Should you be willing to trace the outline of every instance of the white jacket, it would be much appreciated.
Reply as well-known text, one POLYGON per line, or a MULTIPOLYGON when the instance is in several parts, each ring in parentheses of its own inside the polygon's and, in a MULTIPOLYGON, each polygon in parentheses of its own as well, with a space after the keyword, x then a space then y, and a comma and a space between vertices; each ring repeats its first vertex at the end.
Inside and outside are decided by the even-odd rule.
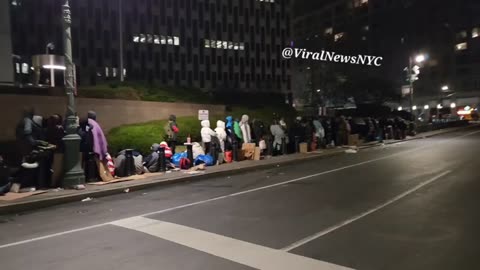
POLYGON ((210 121, 208 120, 204 120, 200 122, 202 127, 201 132, 202 142, 205 143, 210 143, 211 141, 211 137, 214 136, 216 137, 217 136, 216 132, 211 129, 210 126, 210 121))
POLYGON ((274 146, 283 144, 282 143, 282 139, 285 138, 286 138, 285 133, 281 126, 277 124, 278 125, 273 124, 275 125, 271 125, 270 130, 274 139, 273 144, 274 146))
POLYGON ((202 146, 198 143, 196 142, 194 143, 193 144, 192 149, 193 155, 193 159, 195 159, 200 155, 205 155, 205 153, 202 146))
POLYGON ((224 122, 220 120, 218 121, 217 122, 217 127, 215 130, 215 131, 220 142, 220 146, 223 153, 225 150, 225 142, 227 138, 227 134, 225 130, 225 122, 224 122))
POLYGON ((252 141, 251 134, 251 130, 250 126, 248 122, 249 118, 248 115, 243 115, 240 122, 240 127, 242 132, 243 138, 244 143, 249 143, 252 141))

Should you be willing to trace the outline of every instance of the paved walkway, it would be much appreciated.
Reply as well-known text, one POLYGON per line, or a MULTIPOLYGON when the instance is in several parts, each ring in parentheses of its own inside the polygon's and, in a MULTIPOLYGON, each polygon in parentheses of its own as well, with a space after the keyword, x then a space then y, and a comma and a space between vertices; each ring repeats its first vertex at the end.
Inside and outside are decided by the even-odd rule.
MULTIPOLYGON (((196 174, 189 174, 184 171, 162 173, 146 174, 142 176, 134 176, 135 180, 121 182, 98 186, 99 185, 86 185, 86 190, 49 190, 48 192, 12 201, 0 201, 0 214, 13 213, 17 213, 69 202, 80 201, 89 198, 99 197, 150 188, 156 186, 191 181, 196 181, 208 178, 222 176, 227 176, 240 173, 247 171, 258 170, 282 165, 299 163, 313 159, 325 158, 346 153, 344 148, 331 148, 305 154, 296 154, 274 157, 258 161, 248 161, 236 162, 219 166, 207 167, 206 171, 201 171, 196 174)), ((452 128, 423 133, 414 137, 410 137, 405 141, 424 138, 455 131, 466 127, 452 128)), ((358 148, 362 149, 377 146, 381 144, 375 142, 363 144, 358 148)), ((393 140, 388 140, 383 144, 393 144, 401 141, 393 140)))

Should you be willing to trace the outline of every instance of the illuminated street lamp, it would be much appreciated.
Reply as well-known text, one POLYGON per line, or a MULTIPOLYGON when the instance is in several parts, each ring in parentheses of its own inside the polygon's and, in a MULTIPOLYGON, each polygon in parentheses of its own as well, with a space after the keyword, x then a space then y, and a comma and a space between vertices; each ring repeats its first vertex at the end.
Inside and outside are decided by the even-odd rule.
POLYGON ((64 165, 64 173, 63 187, 67 188, 84 189, 85 179, 84 173, 80 165, 79 152, 81 139, 77 132, 78 124, 77 126, 76 116, 75 99, 74 94, 75 88, 74 84, 75 80, 74 75, 74 66, 72 58, 71 25, 71 12, 68 0, 65 0, 62 10, 64 34, 63 36, 64 40, 65 76, 65 89, 68 101, 67 105, 66 122, 66 136, 64 136, 63 141, 65 146, 64 165))
POLYGON ((419 55, 411 56, 409 58, 408 76, 410 87, 410 108, 412 108, 413 107, 414 89, 413 85, 415 80, 417 80, 420 73, 420 67, 417 65, 413 66, 414 62, 419 64, 425 61, 427 57, 423 54, 417 54, 419 55))
POLYGON ((456 103, 451 103, 450 106, 450 108, 454 109, 455 107, 456 109, 456 103))
POLYGON ((428 110, 429 109, 429 105, 425 105, 424 108, 426 110, 428 110))
POLYGON ((442 86, 441 90, 444 91, 448 91, 449 89, 448 85, 443 85, 445 86, 442 86))
POLYGON ((421 54, 419 56, 418 54, 415 58, 415 62, 420 63, 425 61, 426 59, 425 55, 421 54))
POLYGON ((412 110, 415 110, 413 111, 417 110, 417 106, 413 105, 415 106, 412 106, 412 110))
POLYGON ((444 107, 440 104, 438 104, 437 107, 437 109, 442 109, 444 107))
POLYGON ((401 107, 400 105, 398 108, 398 111, 402 111, 403 109, 402 105, 401 107))

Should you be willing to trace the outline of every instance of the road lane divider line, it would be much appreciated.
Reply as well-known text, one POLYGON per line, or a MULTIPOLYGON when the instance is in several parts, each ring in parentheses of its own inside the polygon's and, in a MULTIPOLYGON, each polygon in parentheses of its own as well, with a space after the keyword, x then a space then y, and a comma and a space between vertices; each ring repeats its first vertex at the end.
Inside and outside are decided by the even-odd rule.
POLYGON ((329 263, 267 247, 193 228, 173 223, 138 216, 113 222, 110 224, 123 228, 143 233, 199 251, 230 261, 257 269, 268 270, 292 270, 296 269, 309 270, 353 270, 353 269, 329 263))
MULTIPOLYGON (((146 213, 139 215, 145 217, 153 215, 160 214, 193 206, 199 205, 215 201, 245 194, 262 190, 287 184, 304 180, 315 177, 351 168, 394 157, 420 150, 421 149, 433 147, 430 145, 426 145, 413 149, 404 151, 397 153, 366 161, 318 173, 275 184, 269 185, 240 192, 234 193, 196 202, 185 204, 157 211, 146 213)), ((0 249, 29 243, 73 233, 108 225, 110 223, 104 223, 102 224, 94 225, 61 232, 23 240, 2 245, 0 245, 0 249)), ((443 141, 438 144, 465 137, 475 134, 480 133, 480 130, 450 138, 443 141)))
POLYGON ((423 187, 432 183, 452 172, 448 170, 424 182, 423 182, 380 205, 355 216, 347 220, 341 222, 324 230, 302 239, 287 246, 281 249, 282 250, 288 252, 299 247, 315 240, 348 225, 363 218, 384 208, 396 202, 413 193, 417 191, 423 187))

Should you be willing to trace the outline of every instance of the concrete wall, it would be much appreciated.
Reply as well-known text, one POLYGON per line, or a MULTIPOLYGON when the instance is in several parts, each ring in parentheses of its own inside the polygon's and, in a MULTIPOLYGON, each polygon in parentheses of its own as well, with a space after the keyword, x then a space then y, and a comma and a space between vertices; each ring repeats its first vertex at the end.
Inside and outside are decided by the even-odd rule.
MULTIPOLYGON (((93 110, 97 112, 97 119, 106 133, 115 127, 127 124, 139 123, 157 120, 167 119, 170 114, 174 114, 178 117, 185 116, 194 116, 198 115, 198 110, 209 110, 211 115, 216 114, 222 114, 225 110, 225 106, 221 105, 209 105, 178 103, 170 103, 118 100, 97 99, 77 98, 77 109, 79 116, 86 116, 89 110, 93 110)), ((54 96, 7 95, 0 95, 0 141, 10 140, 15 138, 15 127, 21 118, 24 107, 33 106, 36 110, 36 114, 44 116, 48 116, 56 113, 64 115, 66 111, 66 98, 54 96)))

